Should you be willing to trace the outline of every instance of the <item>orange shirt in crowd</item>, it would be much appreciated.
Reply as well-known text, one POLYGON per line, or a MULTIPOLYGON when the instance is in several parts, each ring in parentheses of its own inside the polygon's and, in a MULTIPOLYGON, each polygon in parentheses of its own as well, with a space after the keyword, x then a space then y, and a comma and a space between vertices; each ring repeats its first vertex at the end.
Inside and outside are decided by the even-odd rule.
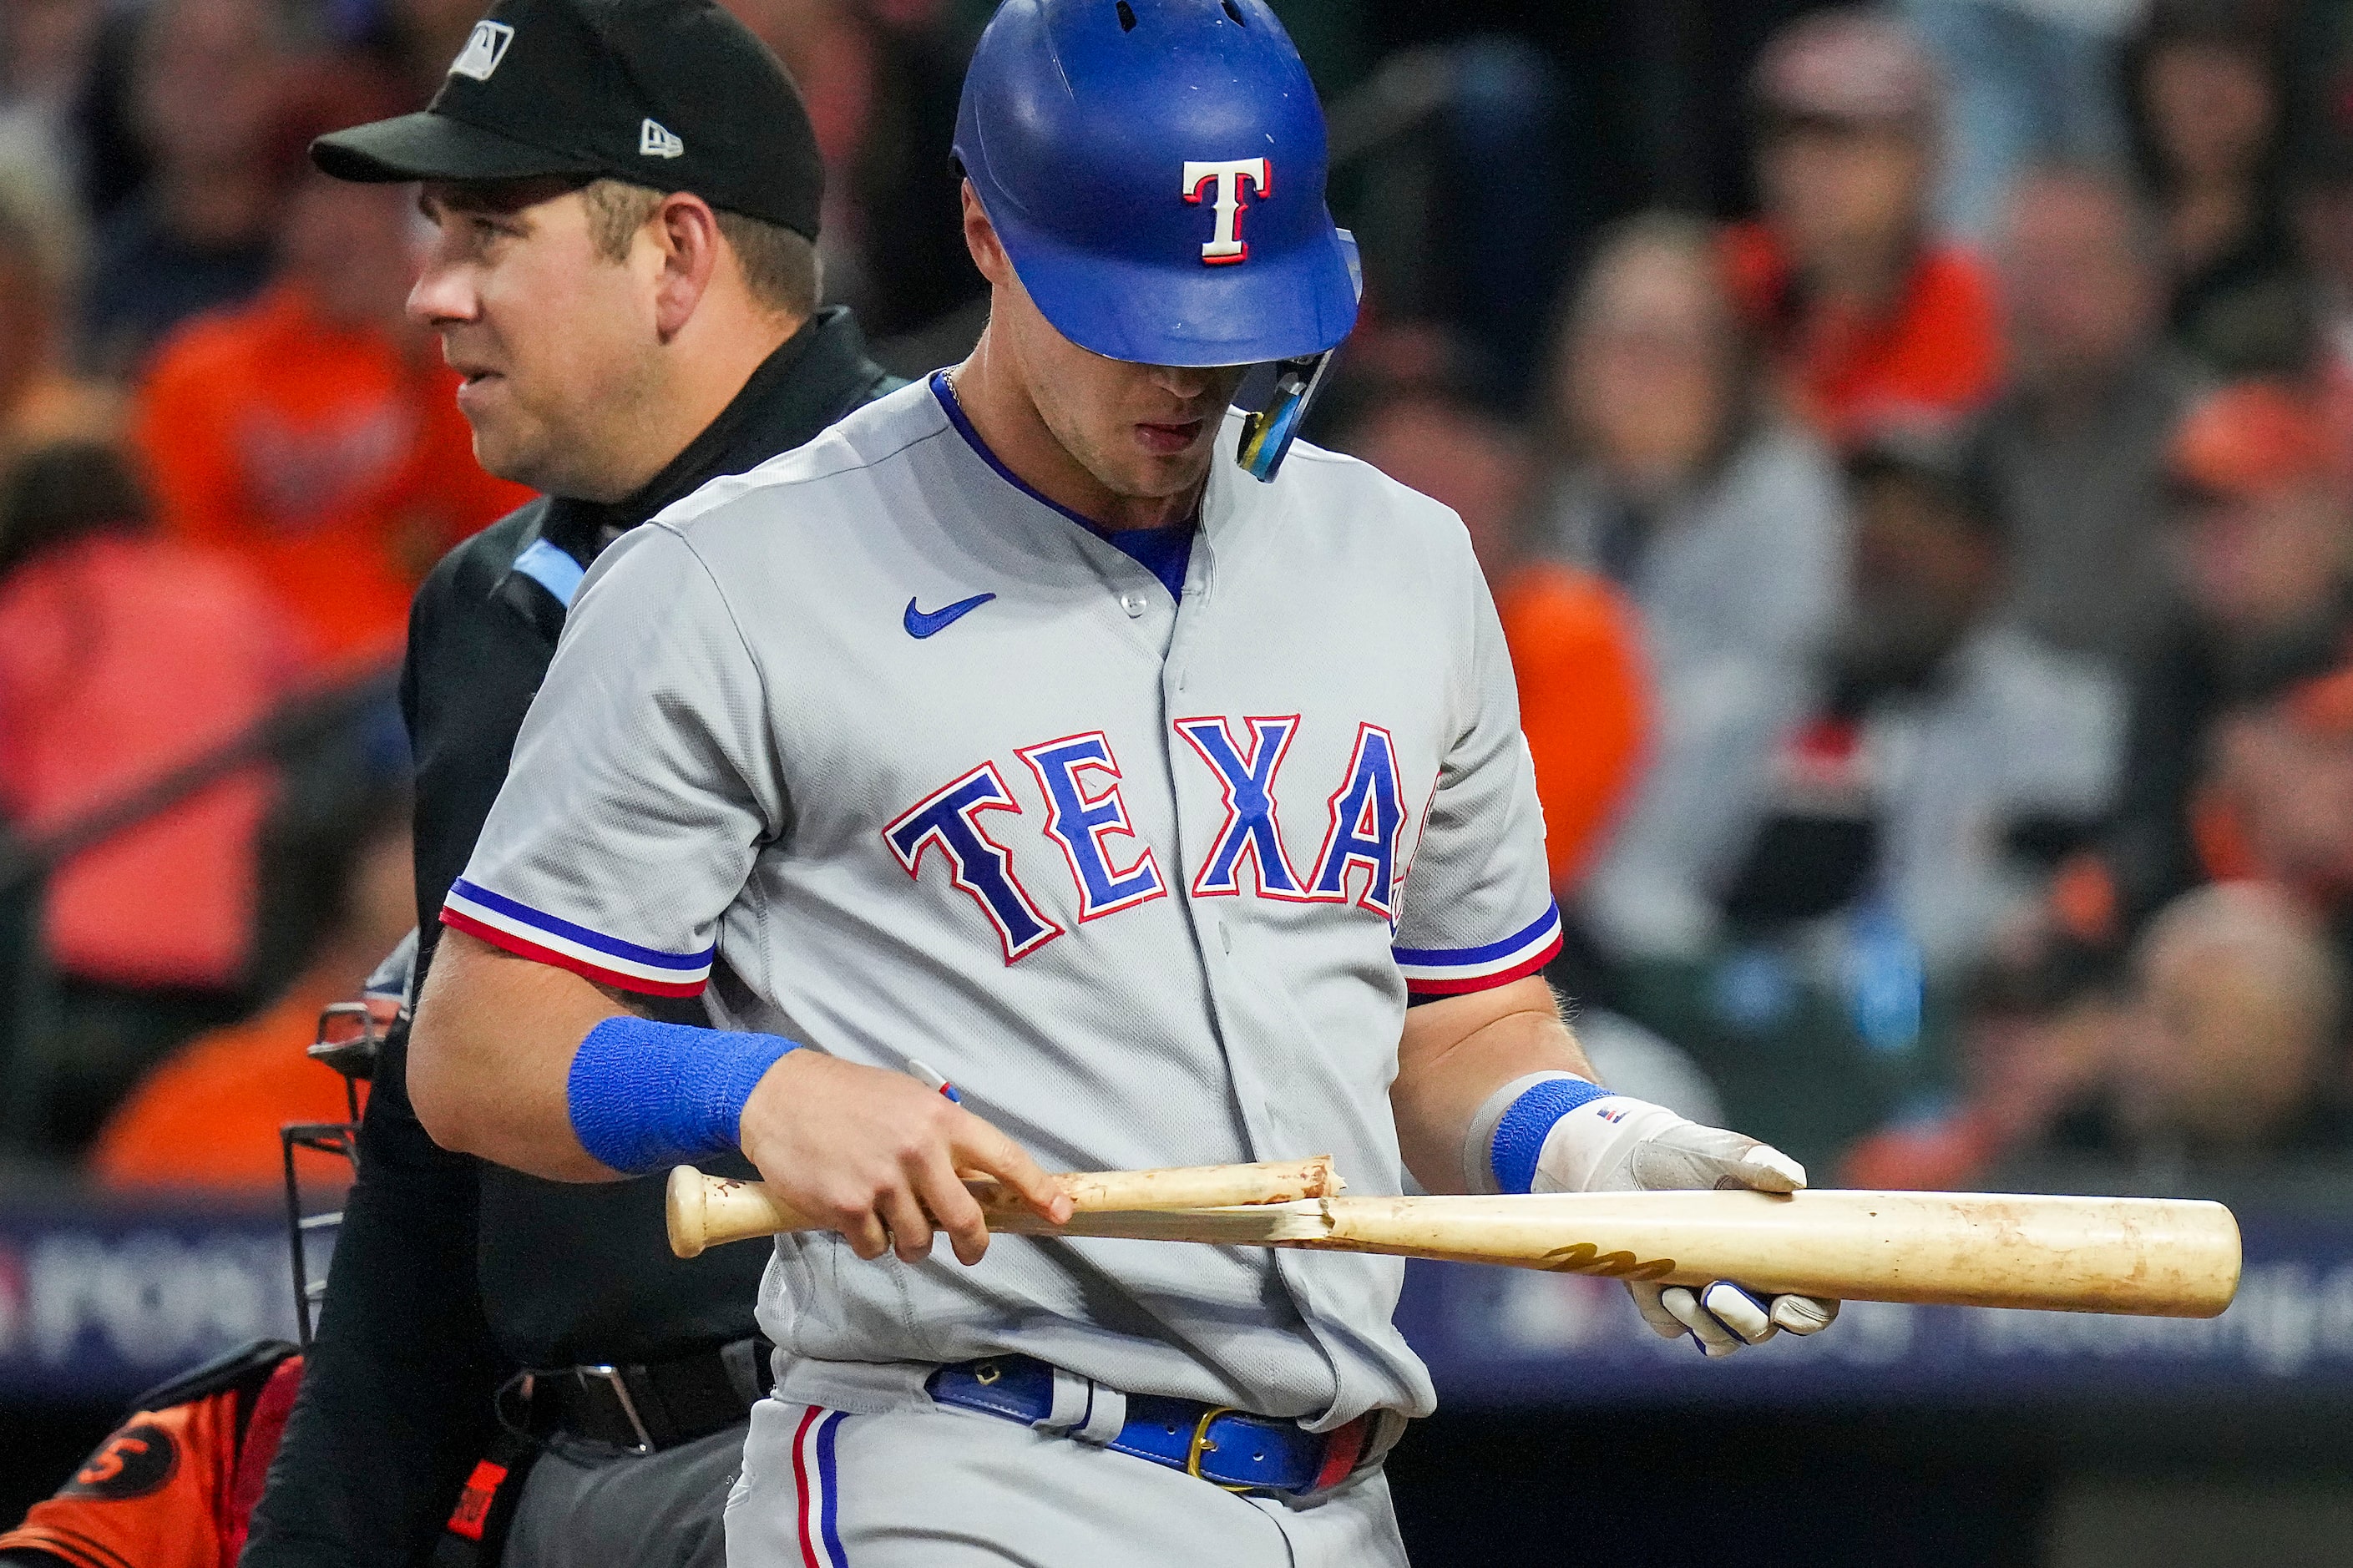
POLYGON ((453 400, 458 381, 427 342, 405 342, 390 331, 341 327, 322 320, 298 286, 281 282, 247 306, 195 320, 164 342, 139 393, 135 432, 166 528, 183 538, 220 545, 246 556, 285 599, 306 628, 312 655, 324 658, 395 650, 405 634, 410 595, 425 572, 453 544, 529 499, 531 491, 485 474, 472 458, 470 431, 453 400))
POLYGON ((1650 692, 1640 650, 1638 612, 1620 592, 1596 575, 1552 563, 1533 563, 1512 569, 1495 587, 1495 602, 1518 684, 1523 731, 1529 748, 1546 831, 1547 857, 1554 889, 1564 894, 1574 888, 1597 856, 1640 774, 1650 734, 1650 692))
POLYGON ((1979 265, 1963 250, 1932 245, 1922 249, 1893 312, 1875 319, 1825 303, 1810 306, 1799 300, 1792 264, 1778 240, 1763 224, 1752 222, 1727 229, 1724 246, 1734 298, 1775 353, 1806 415, 1833 440, 1844 440, 1876 420, 1912 409, 1960 416, 1990 399, 2001 375, 2001 327, 1992 287, 1979 265))
MULTIPOLYGON (((0 582, 0 812, 18 834, 37 835, 132 790, 242 731, 271 708, 293 672, 293 637, 275 600, 240 563, 164 540, 104 532, 37 555, 0 582)), ((50 960, 67 976, 132 986, 228 987, 240 982, 251 942, 256 899, 256 841, 271 784, 259 766, 231 776, 69 861, 47 885, 44 935, 50 960)))
POLYGON ((340 1122, 350 1115, 342 1076, 305 1055, 324 1006, 345 997, 350 990, 298 984, 287 996, 259 1016, 207 1033, 182 1047, 144 1076, 106 1122, 89 1154, 90 1174, 111 1188, 197 1187, 251 1192, 275 1190, 284 1180, 278 1129, 287 1122, 340 1122))

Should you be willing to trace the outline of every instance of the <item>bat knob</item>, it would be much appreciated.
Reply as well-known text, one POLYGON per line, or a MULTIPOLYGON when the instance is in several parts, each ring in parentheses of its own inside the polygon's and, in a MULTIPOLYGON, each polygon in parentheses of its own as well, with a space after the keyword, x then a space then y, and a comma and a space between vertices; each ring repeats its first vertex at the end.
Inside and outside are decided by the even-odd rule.
POLYGON ((702 1173, 692 1165, 676 1165, 669 1174, 666 1195, 666 1222, 670 1244, 674 1254, 682 1259, 696 1258, 704 1250, 707 1235, 707 1183, 702 1173))

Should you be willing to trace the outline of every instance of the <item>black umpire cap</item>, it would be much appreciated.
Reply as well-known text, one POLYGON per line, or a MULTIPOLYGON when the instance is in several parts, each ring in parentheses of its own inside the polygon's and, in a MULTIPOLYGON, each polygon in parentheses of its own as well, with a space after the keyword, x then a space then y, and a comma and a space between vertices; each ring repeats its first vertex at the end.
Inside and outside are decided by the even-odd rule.
POLYGON ((315 165, 331 176, 354 182, 498 181, 540 176, 608 177, 668 192, 688 191, 719 207, 818 237, 823 172, 805 103, 773 53, 713 0, 501 0, 474 29, 427 110, 331 133, 311 145, 315 165))

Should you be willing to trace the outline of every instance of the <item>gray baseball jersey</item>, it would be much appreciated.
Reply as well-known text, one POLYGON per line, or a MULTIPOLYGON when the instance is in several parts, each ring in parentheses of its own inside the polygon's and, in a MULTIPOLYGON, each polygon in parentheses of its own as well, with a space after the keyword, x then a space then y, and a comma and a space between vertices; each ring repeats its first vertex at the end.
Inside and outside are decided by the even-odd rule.
MULTIPOLYGON (((1408 994, 1470 992, 1533 973, 1559 944, 1537 806, 1503 637, 1462 528, 1450 511, 1354 460, 1300 446, 1271 485, 1214 463, 1181 600, 1148 570, 996 462, 937 376, 857 411, 808 446, 700 491, 610 547, 589 575, 517 745, 508 782, 442 918, 496 944, 639 993, 708 994, 714 1017, 891 1070, 923 1061, 1049 1169, 1144 1168, 1332 1154, 1356 1193, 1396 1194, 1403 1177, 1388 1094, 1408 994)), ((1373 1407, 1427 1412, 1428 1375, 1390 1323, 1402 1265, 1372 1256, 999 1237, 982 1264, 861 1262, 830 1233, 781 1238, 759 1308, 797 1400, 850 1410, 884 1408, 876 1363, 913 1369, 1012 1349, 1111 1384, 1336 1426, 1373 1407)))

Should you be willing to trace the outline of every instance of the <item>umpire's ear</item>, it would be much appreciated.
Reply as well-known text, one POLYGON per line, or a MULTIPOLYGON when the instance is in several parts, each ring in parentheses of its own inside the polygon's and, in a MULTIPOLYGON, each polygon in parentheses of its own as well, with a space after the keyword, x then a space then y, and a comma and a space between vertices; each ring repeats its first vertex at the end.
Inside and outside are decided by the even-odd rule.
POLYGON ((639 244, 650 241, 660 269, 655 279, 655 325, 661 340, 668 343, 691 319, 719 273, 723 243, 715 213, 702 197, 681 191, 666 196, 647 221, 639 236, 639 244))

